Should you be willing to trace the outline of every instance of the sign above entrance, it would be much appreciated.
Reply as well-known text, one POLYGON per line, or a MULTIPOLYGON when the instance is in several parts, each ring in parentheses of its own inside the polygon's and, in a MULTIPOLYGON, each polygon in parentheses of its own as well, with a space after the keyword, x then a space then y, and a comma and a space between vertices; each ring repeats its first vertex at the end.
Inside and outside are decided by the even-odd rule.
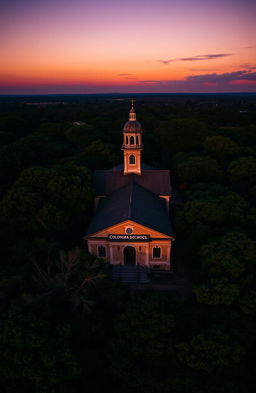
POLYGON ((115 234, 111 234, 109 235, 108 236, 108 240, 111 241, 129 241, 138 242, 149 241, 151 240, 150 235, 129 235, 115 234))

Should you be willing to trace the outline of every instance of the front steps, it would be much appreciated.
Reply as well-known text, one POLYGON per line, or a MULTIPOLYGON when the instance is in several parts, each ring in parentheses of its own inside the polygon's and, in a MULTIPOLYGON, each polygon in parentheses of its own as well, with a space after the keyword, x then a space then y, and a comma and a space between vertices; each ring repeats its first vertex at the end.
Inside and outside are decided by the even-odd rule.
POLYGON ((121 282, 121 283, 130 284, 146 284, 150 282, 149 274, 148 273, 148 269, 142 266, 130 265, 114 265, 113 268, 112 273, 112 277, 113 279, 121 282))

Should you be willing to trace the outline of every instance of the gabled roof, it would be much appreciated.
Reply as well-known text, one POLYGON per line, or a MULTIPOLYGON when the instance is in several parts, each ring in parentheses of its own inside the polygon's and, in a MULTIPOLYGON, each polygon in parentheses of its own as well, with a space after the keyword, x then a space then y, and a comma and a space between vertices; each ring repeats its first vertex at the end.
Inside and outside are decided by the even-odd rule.
POLYGON ((116 191, 120 188, 125 186, 131 183, 135 183, 156 194, 156 195, 171 196, 170 171, 168 170, 157 170, 143 163, 142 164, 142 170, 141 175, 131 174, 123 175, 123 165, 115 167, 110 170, 96 170, 94 173, 94 188, 96 192, 96 195, 108 195, 116 191))
POLYGON ((87 234, 92 234, 104 229, 120 223, 127 220, 131 220, 137 223, 169 236, 173 236, 173 230, 169 218, 169 213, 164 199, 159 197, 135 182, 131 182, 129 183, 101 200, 89 227, 87 234))

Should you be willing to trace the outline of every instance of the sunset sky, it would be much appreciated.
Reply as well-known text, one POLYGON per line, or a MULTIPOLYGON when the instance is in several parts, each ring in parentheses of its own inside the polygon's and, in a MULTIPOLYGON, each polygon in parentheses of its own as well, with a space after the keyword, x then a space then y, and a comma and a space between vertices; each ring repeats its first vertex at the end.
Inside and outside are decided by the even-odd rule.
POLYGON ((0 7, 0 94, 83 93, 108 93, 117 92, 124 93, 165 92, 256 92, 256 0, 80 0, 2 0, 0 7))

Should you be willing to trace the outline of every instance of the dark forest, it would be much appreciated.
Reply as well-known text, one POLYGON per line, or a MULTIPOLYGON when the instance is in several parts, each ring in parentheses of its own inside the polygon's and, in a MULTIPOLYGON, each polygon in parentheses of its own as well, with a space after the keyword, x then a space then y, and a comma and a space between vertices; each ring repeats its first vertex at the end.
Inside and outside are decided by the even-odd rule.
POLYGON ((122 162, 122 129, 128 115, 130 97, 122 95, 0 97, 0 230, 1 234, 0 301, 0 392, 5 393, 100 393, 107 390, 116 393, 247 393, 255 390, 256 340, 256 203, 256 94, 174 95, 135 95, 137 117, 143 128, 143 161, 157 168, 171 170, 173 193, 171 208, 176 240, 173 252, 174 270, 173 276, 182 275, 192 283, 192 290, 184 296, 176 291, 134 290, 111 279, 111 267, 87 252, 84 237, 93 212, 93 197, 92 172, 96 169, 107 169, 122 162), (81 120, 82 125, 72 124, 81 120))

